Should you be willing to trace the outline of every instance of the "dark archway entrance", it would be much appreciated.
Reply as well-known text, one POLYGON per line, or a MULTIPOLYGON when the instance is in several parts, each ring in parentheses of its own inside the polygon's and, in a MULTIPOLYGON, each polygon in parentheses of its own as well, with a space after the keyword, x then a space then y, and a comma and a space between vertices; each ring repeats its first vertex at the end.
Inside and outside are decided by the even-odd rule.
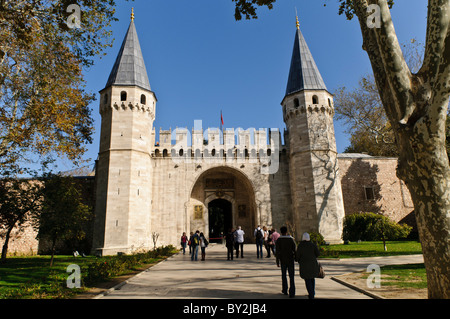
POLYGON ((209 236, 210 242, 221 242, 221 238, 232 226, 232 204, 228 200, 222 199, 215 199, 208 204, 209 231, 209 236))

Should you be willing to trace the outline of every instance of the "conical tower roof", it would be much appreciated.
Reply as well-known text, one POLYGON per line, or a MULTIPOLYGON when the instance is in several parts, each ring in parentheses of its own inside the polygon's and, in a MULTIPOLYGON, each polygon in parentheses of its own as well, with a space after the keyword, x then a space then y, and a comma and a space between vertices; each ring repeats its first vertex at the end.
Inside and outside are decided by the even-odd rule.
POLYGON ((131 22, 111 72, 107 82, 106 87, 117 85, 137 86, 150 91, 151 89, 146 69, 139 42, 138 37, 133 18, 131 22))
POLYGON ((315 62, 306 42, 300 30, 298 22, 297 23, 297 28, 295 36, 294 44, 289 75, 286 91, 286 96, 302 90, 327 90, 324 82, 315 62))

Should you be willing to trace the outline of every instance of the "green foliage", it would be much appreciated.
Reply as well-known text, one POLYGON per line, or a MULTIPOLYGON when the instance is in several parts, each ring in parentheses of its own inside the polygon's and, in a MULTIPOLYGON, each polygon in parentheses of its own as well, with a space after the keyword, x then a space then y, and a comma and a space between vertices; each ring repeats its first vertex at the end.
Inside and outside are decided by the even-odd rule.
POLYGON ((133 269, 142 265, 153 263, 159 259, 170 255, 177 249, 171 245, 168 246, 161 247, 142 253, 138 253, 130 255, 113 256, 106 258, 100 258, 89 264, 85 272, 84 281, 86 285, 90 285, 96 282, 100 281, 122 274, 128 270, 133 269))
POLYGON ((233 0, 231 1, 236 2, 235 13, 235 18, 237 21, 242 19, 242 16, 245 16, 246 19, 257 19, 256 8, 256 6, 267 6, 268 9, 273 9, 273 3, 277 2, 276 1, 276 0, 233 0))
POLYGON ((357 241, 360 240, 368 241, 381 240, 396 240, 402 238, 406 238, 412 230, 412 227, 405 225, 400 225, 392 221, 388 217, 372 213, 358 213, 346 216, 344 219, 343 240, 357 241))
POLYGON ((35 181, 15 178, 5 178, 0 180, 0 230, 4 230, 5 232, 4 240, 2 250, 2 260, 6 259, 8 244, 12 230, 15 228, 20 231, 25 223, 30 220, 34 212, 40 209, 39 208, 41 199, 41 185, 35 181))
POLYGON ((0 175, 12 172, 24 173, 29 169, 28 165, 37 157, 44 167, 56 159, 64 156, 75 164, 81 161, 87 144, 92 143, 93 121, 89 104, 95 100, 95 94, 86 91, 86 83, 83 73, 83 67, 93 66, 95 56, 104 55, 106 50, 113 42, 111 22, 118 19, 114 17, 116 4, 114 0, 101 0, 95 1, 51 0, 47 1, 0 1, 0 132, 0 175), (81 28, 70 28, 67 23, 72 14, 66 10, 75 1, 79 7, 81 28))
POLYGON ((321 247, 320 252, 320 257, 325 258, 353 258, 366 257, 389 256, 407 255, 418 254, 422 254, 422 248, 420 242, 416 241, 402 241, 390 241, 386 242, 388 250, 384 250, 383 243, 382 241, 359 242, 351 242, 347 244, 335 244, 321 247))
POLYGON ((85 291, 93 284, 98 282, 105 281, 113 277, 130 273, 145 266, 156 263, 176 252, 176 248, 170 245, 146 252, 136 254, 117 256, 94 257, 94 256, 81 257, 65 256, 55 256, 55 263, 53 267, 49 266, 49 256, 40 256, 13 258, 8 258, 6 262, 0 268, 0 299, 57 299, 70 298, 77 294, 85 291), (68 279, 67 267, 72 264, 77 264, 81 269, 81 288, 77 288, 71 289, 67 287, 67 277, 68 279))
POLYGON ((49 174, 44 180, 44 188, 43 192, 44 196, 43 205, 35 226, 38 231, 38 238, 49 238, 52 244, 52 252, 54 251, 57 240, 79 241, 85 238, 86 234, 85 231, 86 225, 93 219, 92 208, 83 203, 83 198, 80 189, 77 185, 74 177, 66 177, 49 174))
POLYGON ((324 238, 320 233, 316 232, 311 232, 309 233, 310 237, 310 240, 316 244, 317 246, 321 246, 325 244, 325 242, 324 238))

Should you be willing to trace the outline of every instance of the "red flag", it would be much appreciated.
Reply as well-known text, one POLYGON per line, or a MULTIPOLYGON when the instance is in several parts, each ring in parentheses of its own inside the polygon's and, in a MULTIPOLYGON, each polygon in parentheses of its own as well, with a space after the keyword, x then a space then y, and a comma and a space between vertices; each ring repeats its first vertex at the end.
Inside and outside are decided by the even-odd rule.
POLYGON ((221 120, 222 126, 224 123, 222 114, 222 110, 221 112, 221 120))

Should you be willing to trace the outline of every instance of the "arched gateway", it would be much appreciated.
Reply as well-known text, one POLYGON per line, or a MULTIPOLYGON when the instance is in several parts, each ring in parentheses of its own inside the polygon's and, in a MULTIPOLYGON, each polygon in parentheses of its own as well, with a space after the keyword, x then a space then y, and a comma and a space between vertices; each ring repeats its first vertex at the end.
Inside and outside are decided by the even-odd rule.
MULTIPOLYGON (((202 173, 195 181, 192 188, 189 204, 190 208, 187 228, 194 233, 197 230, 203 231, 212 241, 220 240, 221 235, 227 232, 229 228, 235 228, 240 225, 249 235, 257 225, 257 206, 255 200, 255 192, 252 184, 248 177, 238 170, 230 167, 222 166, 209 169, 202 173)), ((251 236, 247 236, 246 240, 251 241, 251 236)))

